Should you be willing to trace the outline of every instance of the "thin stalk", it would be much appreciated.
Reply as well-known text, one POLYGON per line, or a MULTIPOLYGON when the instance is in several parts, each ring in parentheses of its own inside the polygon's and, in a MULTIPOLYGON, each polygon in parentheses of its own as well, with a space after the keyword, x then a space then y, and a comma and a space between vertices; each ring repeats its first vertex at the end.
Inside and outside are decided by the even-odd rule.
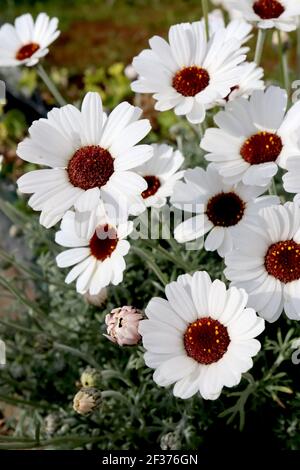
POLYGON ((266 36, 266 31, 262 29, 259 29, 258 31, 256 47, 254 60, 257 65, 260 65, 261 60, 262 56, 263 49, 266 36))
POLYGON ((300 76, 300 15, 298 18, 297 39, 297 77, 299 80, 300 76))
POLYGON ((58 350, 65 352, 66 352, 82 359, 87 363, 91 365, 97 369, 99 368, 99 365, 96 360, 92 357, 83 353, 77 349, 73 348, 73 347, 55 342, 54 341, 53 347, 58 350))
POLYGON ((207 0, 202 0, 202 10, 205 22, 205 26, 207 41, 209 40, 209 19, 208 12, 209 14, 208 4, 207 0))
POLYGON ((18 290, 9 283, 6 279, 1 276, 0 277, 0 285, 1 285, 8 290, 13 294, 15 298, 25 305, 27 307, 34 311, 39 315, 43 315, 44 317, 44 313, 37 305, 21 295, 18 290))
POLYGON ((14 266, 18 270, 23 272, 27 274, 32 278, 46 283, 50 285, 56 286, 68 290, 72 290, 72 287, 67 284, 63 283, 56 282, 51 280, 51 281, 45 277, 32 270, 20 262, 15 259, 15 257, 11 256, 6 252, 2 249, 0 247, 0 257, 1 257, 7 262, 14 266))
MULTIPOLYGON (((63 328, 66 331, 70 333, 78 334, 78 332, 66 326, 59 323, 50 316, 48 315, 34 303, 29 300, 21 295, 18 290, 14 287, 4 278, 0 274, 0 285, 1 285, 13 294, 13 295, 18 301, 26 306, 33 311, 40 317, 56 326, 59 330, 63 328)), ((41 330, 43 329, 37 321, 37 319, 33 318, 37 325, 41 330)))
POLYGON ((289 95, 290 84, 289 75, 288 59, 287 56, 287 52, 285 49, 282 39, 282 34, 280 30, 277 30, 279 49, 279 53, 281 68, 283 86, 286 90, 289 95))
POLYGON ((277 195, 277 190, 275 180, 273 177, 271 183, 269 190, 269 194, 272 195, 278 196, 277 195))
POLYGON ((36 402, 28 400, 24 400, 19 398, 4 395, 0 394, 0 401, 10 404, 18 406, 28 406, 34 408, 38 408, 47 410, 52 409, 56 409, 58 408, 48 402, 42 403, 36 402))
POLYGON ((150 241, 144 240, 143 242, 148 246, 157 251, 168 260, 174 264, 174 265, 183 269, 186 271, 190 269, 191 268, 186 265, 186 263, 175 256, 174 256, 165 249, 159 245, 153 245, 150 241))
POLYGON ((37 70, 40 77, 43 81, 55 99, 57 103, 61 106, 63 106, 67 104, 66 100, 63 97, 59 91, 56 86, 47 73, 42 65, 39 63, 37 66, 37 70))
POLYGON ((164 275, 160 269, 153 260, 149 254, 148 254, 143 250, 136 247, 132 247, 132 251, 145 260, 148 266, 153 272, 157 277, 163 286, 165 286, 168 284, 168 280, 165 275, 164 275))
POLYGON ((83 446, 87 444, 97 442, 104 438, 99 436, 95 437, 90 436, 82 437, 75 435, 71 436, 57 437, 50 439, 37 441, 37 440, 25 438, 26 439, 19 438, 15 442, 7 441, 6 443, 0 442, 0 449, 6 450, 13 449, 11 450, 34 449, 43 449, 41 448, 60 446, 61 444, 66 445, 70 448, 74 448, 83 446))

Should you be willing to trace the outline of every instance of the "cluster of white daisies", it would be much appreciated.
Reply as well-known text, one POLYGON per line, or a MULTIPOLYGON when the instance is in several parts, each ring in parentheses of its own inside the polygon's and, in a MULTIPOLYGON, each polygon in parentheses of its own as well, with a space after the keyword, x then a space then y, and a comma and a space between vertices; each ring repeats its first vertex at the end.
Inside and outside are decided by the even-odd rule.
MULTIPOLYGON (((156 35, 149 40, 150 48, 141 52, 132 62, 138 78, 132 83, 133 92, 153 94, 158 112, 173 109, 176 115, 183 116, 193 125, 203 123, 208 110, 219 107, 214 117, 215 127, 207 129, 200 143, 208 163, 206 170, 199 167, 183 171, 184 157, 181 152, 165 144, 151 145, 140 143, 150 131, 150 121, 141 118, 142 110, 125 102, 120 104, 107 116, 97 93, 87 93, 80 110, 72 105, 55 108, 44 118, 34 122, 29 130, 29 137, 19 144, 17 154, 23 160, 48 167, 24 174, 18 181, 19 191, 32 194, 28 205, 41 212, 40 223, 48 229, 61 221, 55 242, 68 249, 57 256, 57 263, 60 268, 72 267, 66 278, 67 284, 75 280, 77 291, 94 295, 110 284, 117 285, 122 281, 125 264, 124 257, 131 247, 126 239, 134 227, 130 218, 152 206, 160 208, 169 202, 189 215, 175 230, 175 239, 181 244, 205 236, 204 250, 216 251, 226 262, 225 275, 232 285, 228 288, 219 280, 212 281, 207 271, 185 274, 166 286, 166 299, 153 298, 146 309, 147 319, 137 322, 146 350, 145 363, 155 369, 154 380, 161 386, 174 385, 174 395, 186 399, 199 392, 204 399, 217 399, 224 386, 231 387, 239 383, 242 374, 252 367, 252 358, 261 348, 256 338, 264 329, 264 320, 274 322, 284 310, 288 318, 300 320, 300 210, 299 206, 300 176, 300 101, 287 110, 288 100, 286 91, 278 87, 265 87, 262 68, 246 60, 248 49, 245 44, 251 35, 253 21, 260 28, 274 28, 289 32, 296 28, 300 5, 293 0, 223 0, 222 4, 235 18, 226 26, 219 13, 210 14, 208 26, 203 20, 171 26, 168 41, 156 35), (294 201, 283 205, 277 195, 266 195, 279 168, 284 169, 283 186, 287 192, 296 194, 294 201)), ((16 19, 15 26, 3 25, 0 31, 0 65, 33 65, 48 51, 47 46, 58 36, 57 21, 41 13, 34 24, 29 14, 16 19)))

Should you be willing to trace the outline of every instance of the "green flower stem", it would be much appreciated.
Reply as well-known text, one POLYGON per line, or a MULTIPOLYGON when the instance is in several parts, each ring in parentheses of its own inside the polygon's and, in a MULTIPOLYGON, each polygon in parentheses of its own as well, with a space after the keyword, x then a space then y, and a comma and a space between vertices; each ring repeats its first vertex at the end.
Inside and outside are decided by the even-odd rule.
POLYGON ((34 303, 25 297, 23 297, 17 289, 3 277, 0 274, 0 285, 1 285, 13 294, 16 299, 21 303, 23 304, 28 308, 35 312, 39 315, 43 315, 44 317, 44 312, 34 303))
POLYGON ((43 66, 39 63, 37 66, 37 71, 40 77, 43 81, 55 99, 57 103, 61 106, 63 106, 67 104, 66 100, 63 97, 45 70, 43 66))
POLYGON ((154 250, 158 252, 168 260, 174 264, 174 265, 179 267, 185 271, 190 271, 191 267, 189 266, 183 261, 179 258, 175 256, 173 256, 170 252, 159 245, 153 245, 150 241, 146 240, 142 241, 148 246, 154 250))
POLYGON ((136 247, 131 247, 132 251, 141 258, 145 260, 148 266, 153 272, 157 277, 163 286, 166 286, 169 282, 167 278, 153 260, 150 255, 145 251, 141 249, 136 247))
POLYGON ((88 355, 87 355, 79 350, 70 346, 55 342, 54 341, 53 348, 68 353, 80 358, 90 365, 91 365, 97 369, 99 368, 99 365, 97 361, 92 357, 88 355))
POLYGON ((277 190, 275 180, 275 178, 272 178, 271 184, 269 190, 269 194, 272 195, 277 195, 277 190))
POLYGON ((12 265, 19 271, 21 271, 28 275, 30 278, 38 280, 46 283, 50 285, 56 286, 68 290, 73 290, 73 287, 65 283, 61 283, 50 280, 38 273, 32 270, 20 262, 16 260, 13 256, 8 255, 6 251, 0 248, 0 257, 7 262, 12 265))
POLYGON ((27 406, 32 408, 36 408, 48 410, 51 409, 56 411, 57 407, 47 402, 37 402, 29 400, 25 400, 20 398, 13 397, 0 394, 0 401, 10 404, 18 406, 27 406))
POLYGON ((254 60, 258 66, 260 64, 262 56, 263 49, 266 36, 266 31, 262 29, 258 29, 257 41, 256 45, 255 56, 254 60))
POLYGON ((209 40, 209 21, 208 12, 209 14, 208 4, 207 0, 202 0, 202 10, 205 22, 205 27, 207 40, 209 40))
POLYGON ((69 449, 83 446, 90 443, 94 443, 99 441, 104 438, 100 436, 94 437, 90 436, 82 437, 73 435, 71 436, 57 437, 50 439, 43 440, 39 440, 16 438, 16 441, 9 441, 10 440, 0 438, 2 441, 0 444, 0 449, 6 450, 39 449, 50 447, 54 447, 62 445, 65 446, 67 445, 69 449), (3 444, 3 440, 8 441, 3 444))
POLYGON ((27 328, 23 326, 18 325, 15 323, 11 323, 0 319, 0 325, 3 325, 4 327, 13 329, 22 333, 30 334, 31 335, 36 334, 40 334, 40 331, 35 331, 29 328, 27 328))
POLYGON ((282 39, 282 32, 279 30, 277 30, 279 49, 279 53, 281 68, 283 86, 286 90, 289 95, 290 88, 289 71, 287 52, 285 49, 282 39))
MULTIPOLYGON (((79 350, 68 345, 63 344, 56 342, 54 342, 52 347, 58 350, 69 353, 84 360, 87 363, 93 366, 98 369, 99 367, 98 362, 92 357, 83 353, 79 350)), ((35 331, 31 329, 12 323, 4 321, 0 319, 0 324, 8 328, 12 328, 23 333, 34 335, 39 335, 40 333, 39 331, 35 331)), ((44 333, 48 338, 53 340, 53 338, 49 333, 44 333)))
POLYGON ((298 18, 297 39, 297 77, 299 80, 300 76, 300 15, 298 18))

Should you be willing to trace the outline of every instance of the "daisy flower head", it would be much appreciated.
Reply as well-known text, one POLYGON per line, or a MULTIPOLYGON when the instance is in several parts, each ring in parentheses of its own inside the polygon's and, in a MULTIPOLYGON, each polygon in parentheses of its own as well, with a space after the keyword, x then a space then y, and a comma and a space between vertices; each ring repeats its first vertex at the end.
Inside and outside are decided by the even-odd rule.
POLYGON ((237 66, 245 60, 245 53, 247 49, 241 47, 241 41, 234 37, 225 40, 226 30, 221 28, 213 34, 209 41, 206 40, 205 26, 203 21, 191 23, 185 23, 172 26, 169 31, 169 42, 157 36, 152 37, 149 42, 151 49, 143 50, 133 61, 133 65, 140 77, 132 83, 132 90, 139 93, 152 93, 156 102, 155 107, 159 112, 174 109, 176 115, 185 115, 191 123, 200 123, 204 120, 207 109, 220 98, 227 96, 238 81, 239 74, 237 66))
POLYGON ((299 128, 300 102, 296 103, 286 114, 287 100, 287 95, 286 91, 278 87, 271 86, 265 90, 255 90, 249 100, 238 98, 228 103, 223 111, 221 111, 213 118, 219 129, 211 128, 207 130, 200 144, 201 148, 210 153, 204 156, 208 161, 212 162, 227 183, 236 183, 240 181, 248 185, 265 186, 269 184, 272 178, 278 172, 278 166, 285 167, 287 158, 299 152, 294 140, 295 130, 299 128))
POLYGON ((204 246, 206 250, 211 251, 217 250, 220 256, 224 256, 231 251, 245 229, 257 223, 257 218, 261 208, 270 205, 279 203, 279 199, 275 196, 266 196, 258 197, 264 192, 265 188, 244 185, 242 182, 235 185, 226 184, 213 166, 209 165, 206 171, 201 168, 186 170, 183 182, 178 182, 175 187, 171 202, 177 208, 190 213, 196 214, 178 225, 175 229, 174 235, 176 240, 181 243, 197 239, 207 234, 204 246))
POLYGON ((60 230, 56 234, 55 241, 60 245, 69 249, 59 254, 56 258, 57 265, 61 268, 72 267, 65 280, 68 285, 76 279, 76 289, 78 293, 83 294, 97 295, 102 289, 110 284, 117 285, 123 280, 123 273, 126 267, 124 257, 128 252, 130 247, 129 243, 125 238, 131 233, 133 226, 131 222, 128 222, 117 225, 110 223, 100 203, 96 212, 96 218, 89 225, 84 238, 77 235, 76 228, 75 213, 72 211, 67 211, 62 220, 60 230))
POLYGON ((33 66, 37 64, 39 60, 49 52, 48 46, 55 41, 61 32, 57 29, 59 19, 55 18, 50 19, 46 13, 40 13, 34 22, 32 15, 27 13, 20 16, 15 19, 14 26, 10 24, 6 23, 0 28, 0 67, 11 67, 20 65, 33 66))
POLYGON ((279 205, 266 208, 261 210, 261 224, 257 227, 248 229, 241 238, 237 249, 226 256, 225 261, 227 266, 224 272, 227 278, 236 286, 245 289, 249 295, 248 305, 256 310, 260 316, 270 322, 276 321, 284 310, 289 319, 300 320, 300 208, 296 203, 288 202, 283 206, 279 205))
POLYGON ((142 176, 147 183, 147 189, 143 191, 139 197, 135 200, 133 205, 136 209, 136 213, 143 212, 148 207, 162 208, 167 202, 167 198, 171 196, 176 182, 183 177, 184 171, 178 171, 184 162, 184 158, 182 154, 179 150, 175 150, 170 146, 166 144, 152 144, 153 153, 153 157, 142 165, 135 169, 138 174, 142 176))
POLYGON ((139 120, 142 111, 126 102, 119 104, 108 117, 103 111, 101 99, 98 94, 89 92, 85 97, 80 111, 72 105, 66 105, 59 109, 55 108, 49 112, 46 119, 40 119, 32 124, 29 130, 30 136, 18 145, 17 155, 25 161, 50 167, 50 169, 39 169, 23 175, 18 181, 19 190, 24 193, 34 193, 29 200, 29 204, 35 211, 41 211, 40 223, 48 228, 56 224, 63 216, 66 211, 74 206, 79 220, 81 215, 88 217, 94 211, 101 200, 105 203, 108 214, 116 220, 126 220, 128 213, 128 202, 131 197, 141 194, 147 187, 146 181, 132 169, 152 157, 151 145, 135 145, 150 132, 150 122, 145 119, 139 120))
POLYGON ((248 296, 244 290, 232 287, 227 290, 225 284, 218 280, 212 282, 207 272, 197 272, 192 276, 187 274, 181 276, 174 282, 167 285, 165 291, 167 300, 160 298, 152 298, 146 309, 147 319, 140 322, 139 329, 146 352, 144 357, 146 365, 155 370, 153 378, 158 385, 165 387, 174 384, 173 395, 186 400, 199 392, 204 399, 214 400, 218 398, 224 386, 229 387, 237 386, 241 379, 241 374, 249 370, 253 364, 252 357, 256 355, 260 349, 260 342, 254 338, 264 330, 264 320, 258 317, 253 309, 246 307, 248 296))
POLYGON ((296 0, 228 0, 229 6, 240 12, 247 21, 253 22, 257 23, 258 27, 264 29, 276 28, 283 31, 291 31, 296 29, 297 23, 297 17, 300 13, 300 3, 296 0))

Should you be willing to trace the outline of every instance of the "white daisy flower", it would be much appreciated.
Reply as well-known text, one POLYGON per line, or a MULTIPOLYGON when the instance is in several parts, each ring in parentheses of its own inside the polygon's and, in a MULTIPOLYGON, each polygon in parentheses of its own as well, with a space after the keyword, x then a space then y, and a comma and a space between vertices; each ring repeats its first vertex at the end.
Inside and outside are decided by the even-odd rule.
POLYGON ((199 123, 204 120, 206 111, 214 102, 230 93, 231 89, 238 82, 239 74, 237 66, 245 59, 246 48, 241 48, 241 41, 233 37, 226 41, 226 29, 220 28, 207 43, 204 23, 200 21, 192 23, 186 23, 172 26, 169 31, 169 43, 160 37, 155 36, 149 41, 151 49, 143 50, 133 61, 133 65, 140 78, 132 83, 133 91, 141 93, 153 93, 156 101, 155 108, 159 111, 164 111, 174 108, 176 115, 186 115, 188 120, 192 123, 199 123))
POLYGON ((270 322, 276 321, 284 309, 287 316, 291 319, 300 320, 300 208, 294 203, 289 202, 282 206, 275 206, 266 208, 261 211, 261 224, 255 228, 250 227, 239 240, 238 249, 227 255, 225 259, 227 267, 224 272, 226 276, 234 285, 245 289, 249 295, 248 305, 256 310, 260 316, 270 322))
POLYGON ((46 13, 40 13, 34 22, 32 14, 24 14, 15 19, 14 26, 10 24, 6 23, 0 28, 0 67, 24 65, 33 66, 37 64, 39 60, 49 52, 48 47, 59 36, 60 32, 57 28, 59 19, 55 18, 50 19, 46 13))
POLYGON ((227 104, 224 111, 219 112, 213 119, 220 129, 211 128, 207 130, 200 144, 201 148, 209 152, 204 158, 213 163, 227 183, 236 183, 240 181, 249 185, 266 186, 278 170, 278 165, 284 168, 288 157, 298 153, 294 138, 295 130, 299 128, 300 102, 296 103, 285 115, 288 97, 286 91, 277 87, 271 86, 266 91, 258 90, 254 91, 249 100, 242 98, 235 99, 227 104))
POLYGON ((150 123, 147 119, 138 120, 143 111, 125 102, 119 104, 108 117, 103 113, 101 98, 97 93, 87 93, 82 103, 81 112, 75 106, 67 105, 59 109, 55 108, 48 113, 47 119, 41 119, 33 123, 29 130, 30 137, 19 144, 17 151, 18 156, 27 161, 48 166, 52 168, 33 171, 22 176, 18 181, 19 190, 24 193, 34 193, 29 200, 29 204, 35 211, 41 211, 40 223, 48 228, 54 225, 61 219, 65 212, 73 206, 80 214, 88 216, 97 206, 100 200, 104 201, 109 215, 116 220, 126 220, 128 212, 128 199, 147 189, 147 183, 142 177, 134 172, 133 168, 151 158, 153 152, 150 145, 135 145, 146 136, 150 129, 150 123))
POLYGON ((259 28, 265 29, 274 28, 284 31, 291 31, 296 29, 297 23, 297 17, 300 13, 300 3, 296 0, 228 0, 228 5, 233 8, 241 12, 243 16, 247 21, 256 22, 259 28))
POLYGON ((257 66, 255 62, 246 62, 238 66, 240 74, 239 77, 239 81, 231 90, 230 94, 221 100, 219 100, 219 105, 225 105, 229 101, 231 101, 239 97, 249 98, 254 91, 255 90, 263 90, 265 87, 264 81, 262 80, 264 73, 263 68, 257 66))
POLYGON ((131 222, 127 222, 116 226, 110 223, 101 205, 99 204, 95 220, 90 224, 85 238, 79 237, 76 232, 75 212, 71 211, 66 212, 61 223, 61 230, 56 233, 55 239, 57 243, 69 249, 59 254, 56 258, 57 265, 61 268, 73 266, 64 281, 68 284, 77 279, 76 284, 77 292, 81 294, 89 293, 91 295, 97 295, 102 289, 110 284, 117 285, 123 280, 123 273, 126 267, 124 257, 128 253, 130 246, 128 241, 123 239, 132 231, 133 226, 131 222))
POLYGON ((213 400, 218 398, 224 386, 229 387, 237 386, 241 379, 241 375, 250 369, 253 365, 252 357, 257 354, 261 346, 258 340, 253 339, 264 330, 264 321, 258 317, 253 309, 246 307, 248 296, 244 290, 233 287, 227 290, 225 284, 218 280, 212 282, 207 272, 197 272, 192 276, 187 274, 181 276, 174 282, 167 285, 165 290, 167 299, 153 298, 148 305, 146 309, 147 320, 142 320, 139 325, 139 329, 146 352, 144 358, 147 366, 156 369, 153 376, 154 381, 159 385, 165 387, 175 383, 173 393, 177 397, 187 399, 199 392, 203 398, 213 400))
POLYGON ((162 208, 167 202, 167 198, 173 194, 173 190, 176 183, 184 175, 184 171, 178 171, 185 159, 179 150, 174 150, 171 146, 164 144, 152 144, 153 153, 153 157, 145 163, 134 170, 144 178, 148 185, 147 189, 143 191, 140 197, 136 198, 133 202, 133 207, 135 207, 135 213, 141 213, 148 207, 162 208))
POLYGON ((247 186, 242 183, 235 185, 226 185, 215 169, 210 164, 206 171, 201 168, 186 170, 184 177, 185 182, 178 182, 175 187, 171 202, 177 208, 190 213, 196 213, 196 215, 184 221, 175 228, 174 236, 178 242, 183 243, 197 239, 208 233, 204 246, 206 250, 211 251, 217 250, 220 256, 224 256, 231 251, 236 244, 236 240, 240 239, 242 231, 256 224, 260 208, 279 203, 279 198, 275 196, 268 196, 258 197, 264 192, 266 188, 247 186))

